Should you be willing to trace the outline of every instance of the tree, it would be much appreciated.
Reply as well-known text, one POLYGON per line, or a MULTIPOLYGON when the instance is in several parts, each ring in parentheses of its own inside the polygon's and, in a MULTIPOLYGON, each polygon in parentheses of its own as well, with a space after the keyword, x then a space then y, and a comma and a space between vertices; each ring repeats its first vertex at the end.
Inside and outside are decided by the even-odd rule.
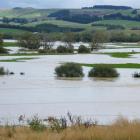
POLYGON ((83 45, 80 45, 78 49, 78 53, 90 53, 90 48, 87 47, 83 45))
POLYGON ((60 66, 55 68, 55 72, 58 78, 59 77, 83 77, 84 76, 82 67, 79 65, 75 63, 66 63, 60 66))
POLYGON ((54 47, 54 42, 52 38, 47 34, 42 34, 41 37, 41 44, 44 50, 48 50, 52 49, 53 45, 54 47))
POLYGON ((100 49, 101 48, 103 43, 107 42, 109 39, 109 35, 104 31, 95 31, 93 35, 93 39, 91 45, 91 50, 93 51, 95 49, 100 49))
POLYGON ((105 78, 112 77, 118 77, 119 75, 116 69, 104 64, 105 65, 102 64, 100 64, 96 66, 90 70, 88 76, 91 77, 107 77, 105 78))
POLYGON ((35 49, 39 49, 40 47, 40 36, 36 34, 28 33, 27 35, 27 33, 23 35, 18 39, 18 42, 19 46, 25 48, 34 50, 35 49))
POLYGON ((65 42, 67 47, 70 48, 74 49, 73 45, 72 44, 74 41, 74 34, 70 32, 68 33, 66 33, 63 40, 65 42))
POLYGON ((8 53, 7 48, 6 50, 3 46, 3 37, 0 33, 0 54, 7 53, 8 53))
POLYGON ((1 33, 0 35, 0 47, 4 46, 3 45, 3 39, 1 33))

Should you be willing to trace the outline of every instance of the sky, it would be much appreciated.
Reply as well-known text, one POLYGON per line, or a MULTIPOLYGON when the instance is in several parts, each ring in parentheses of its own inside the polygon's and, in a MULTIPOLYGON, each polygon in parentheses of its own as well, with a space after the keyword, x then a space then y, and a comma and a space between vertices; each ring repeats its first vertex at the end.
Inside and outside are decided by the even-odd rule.
POLYGON ((5 8, 22 7, 26 7, 43 8, 79 8, 88 6, 99 5, 118 5, 131 6, 135 8, 140 8, 140 2, 139 2, 140 0, 0 0, 0 8, 5 8))

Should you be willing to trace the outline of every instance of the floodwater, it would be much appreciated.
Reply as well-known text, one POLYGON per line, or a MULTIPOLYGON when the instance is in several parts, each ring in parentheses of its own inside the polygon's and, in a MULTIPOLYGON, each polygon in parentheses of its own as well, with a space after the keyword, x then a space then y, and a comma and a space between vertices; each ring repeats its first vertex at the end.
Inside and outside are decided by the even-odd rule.
MULTIPOLYGON (((6 122, 8 121, 12 123, 17 121, 19 115, 25 115, 27 119, 36 114, 38 114, 41 118, 45 118, 48 116, 65 116, 69 111, 74 115, 79 115, 86 118, 92 118, 97 120, 101 124, 111 123, 115 119, 119 116, 123 116, 131 119, 135 119, 140 118, 140 113, 139 109, 140 103, 140 79, 131 78, 134 72, 140 72, 140 69, 117 69, 120 74, 120 78, 110 79, 105 79, 87 78, 88 71, 92 68, 84 67, 85 78, 75 79, 60 79, 56 78, 54 71, 55 67, 62 63, 67 62, 90 63, 140 63, 140 54, 135 54, 130 58, 114 58, 107 55, 93 54, 77 54, 75 55, 62 55, 34 56, 38 59, 29 60, 25 62, 0 62, 0 66, 4 66, 7 70, 8 69, 16 74, 9 76, 4 76, 0 77, 0 122, 6 122), (24 72, 26 75, 20 75, 20 72, 24 72)), ((18 58, 18 56, 0 56, 0 60, 18 58)))
MULTIPOLYGON (((110 52, 140 52, 140 44, 136 43, 118 43, 120 44, 112 43, 104 43, 104 48, 94 52, 98 52, 105 53, 110 52), (127 48, 127 46, 128 44, 128 47, 132 47, 131 48, 127 48)), ((89 43, 79 42, 75 43, 73 43, 74 48, 77 49, 79 49, 77 48, 81 45, 85 45, 83 46, 89 47, 90 45, 89 43)), ((17 53, 21 50, 19 49, 21 48, 12 46, 10 48, 9 46, 10 52, 11 54, 16 53, 17 53)), ((55 41, 57 42, 51 43, 53 44, 53 48, 56 48, 61 45, 65 45, 65 43, 60 41, 55 41)), ((16 42, 16 40, 3 40, 6 42, 16 42)), ((28 52, 22 51, 22 53, 26 53, 28 52)))

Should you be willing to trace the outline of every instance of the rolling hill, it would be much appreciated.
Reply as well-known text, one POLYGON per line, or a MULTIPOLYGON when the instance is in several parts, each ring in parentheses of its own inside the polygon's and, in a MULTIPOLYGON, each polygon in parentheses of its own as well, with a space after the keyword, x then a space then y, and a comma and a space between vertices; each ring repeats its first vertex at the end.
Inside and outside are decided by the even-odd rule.
POLYGON ((12 30, 12 27, 14 27, 13 30, 18 30, 19 32, 22 31, 22 33, 26 30, 27 32, 27 27, 32 29, 28 31, 42 32, 42 28, 39 31, 38 27, 43 27, 44 31, 47 32, 65 32, 69 31, 76 32, 86 31, 90 31, 98 29, 115 30, 135 30, 139 31, 140 29, 140 10, 125 6, 100 5, 95 5, 97 6, 89 7, 84 7, 80 9, 37 9, 29 7, 25 8, 15 7, 17 8, 9 9, 0 9, 0 32, 3 31, 4 33, 4 29, 8 31, 12 30), (9 25, 9 27, 4 27, 3 24, 9 25), (51 30, 47 28, 51 26, 51 30), (18 25, 18 29, 16 28, 18 25))

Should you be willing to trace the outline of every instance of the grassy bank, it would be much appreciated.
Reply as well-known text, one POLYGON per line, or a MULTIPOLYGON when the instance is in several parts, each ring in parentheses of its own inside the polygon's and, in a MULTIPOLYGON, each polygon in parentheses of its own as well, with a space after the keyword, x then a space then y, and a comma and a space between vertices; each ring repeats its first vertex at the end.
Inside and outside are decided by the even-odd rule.
POLYGON ((100 65, 105 65, 109 66, 113 68, 134 68, 139 69, 140 68, 140 64, 136 63, 131 63, 117 64, 102 64, 104 63, 96 64, 86 64, 82 63, 80 64, 81 66, 94 67, 100 65))
POLYGON ((0 62, 25 62, 27 60, 37 59, 38 58, 33 58, 23 57, 25 58, 20 58, 8 59, 0 60, 0 62))
POLYGON ((43 131, 39 132, 34 131, 27 127, 19 127, 21 126, 15 127, 1 127, 0 130, 0 139, 3 140, 139 140, 140 138, 140 122, 138 121, 129 121, 124 119, 120 119, 113 124, 109 126, 93 126, 86 128, 83 126, 78 126, 70 127, 66 129, 59 132, 60 133, 53 131, 47 129, 43 131))

